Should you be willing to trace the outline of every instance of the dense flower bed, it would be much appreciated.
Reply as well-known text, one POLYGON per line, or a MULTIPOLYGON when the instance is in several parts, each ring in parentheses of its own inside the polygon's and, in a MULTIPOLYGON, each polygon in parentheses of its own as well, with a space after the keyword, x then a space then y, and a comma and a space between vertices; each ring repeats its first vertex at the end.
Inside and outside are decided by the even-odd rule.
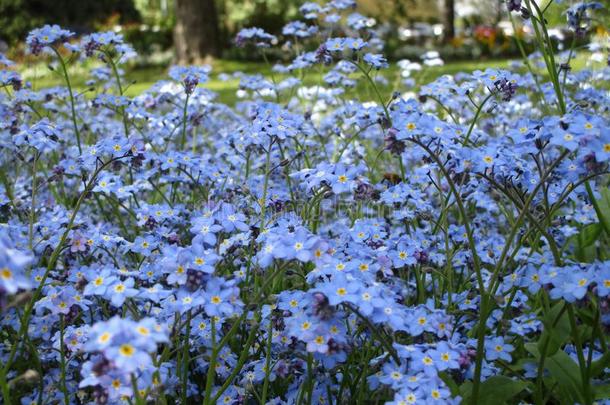
MULTIPOLYGON (((119 34, 101 32, 79 39, 56 25, 34 30, 26 40, 32 54, 50 58, 50 68, 65 79, 66 86, 33 91, 2 55, 1 141, 0 235, 0 382, 4 403, 156 403, 291 404, 592 403, 608 397, 610 256, 610 198, 608 168, 610 148, 608 69, 570 71, 573 54, 551 55, 543 12, 533 0, 510 0, 508 8, 534 27, 540 51, 511 71, 489 70, 442 77, 407 97, 409 62, 400 63, 407 79, 388 100, 379 92, 377 71, 388 66, 368 20, 352 10, 353 0, 333 0, 324 5, 309 3, 302 6, 303 20, 285 26, 283 42, 257 28, 241 31, 236 41, 239 46, 282 46, 296 55, 291 63, 273 68, 290 78, 241 75, 242 101, 234 109, 216 102, 214 93, 205 89, 210 67, 172 67, 166 79, 132 99, 124 94, 129 83, 120 66, 134 54, 119 34), (91 71, 90 89, 80 94, 70 83, 70 65, 92 57, 104 63, 91 71), (372 101, 353 100, 349 89, 362 80, 369 87, 372 101), (303 86, 308 70, 326 71, 320 86, 303 86)), ((595 2, 571 7, 568 22, 577 33, 586 31, 595 2)))

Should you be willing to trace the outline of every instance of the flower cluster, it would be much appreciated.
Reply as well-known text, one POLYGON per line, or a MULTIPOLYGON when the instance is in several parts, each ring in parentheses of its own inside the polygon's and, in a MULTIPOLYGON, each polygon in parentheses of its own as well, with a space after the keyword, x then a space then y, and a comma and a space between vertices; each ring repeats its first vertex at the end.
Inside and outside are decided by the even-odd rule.
MULTIPOLYGON (((68 65, 94 56, 104 62, 91 70, 88 97, 68 85, 35 91, 6 57, 0 59, 0 223, 0 388, 4 403, 223 403, 317 404, 340 403, 435 404, 480 403, 592 403, 603 400, 608 378, 608 328, 610 324, 610 194, 608 190, 610 155, 609 68, 561 69, 551 60, 552 43, 509 69, 485 69, 442 76, 416 87, 429 67, 444 64, 436 51, 426 52, 419 61, 402 60, 391 70, 373 21, 354 10, 355 0, 303 3, 300 19, 285 26, 277 37, 257 28, 241 30, 237 45, 281 46, 285 57, 273 67, 274 77, 236 73, 222 76, 240 81, 236 106, 224 105, 205 83, 216 73, 206 66, 173 66, 168 78, 133 97, 122 84, 126 73, 117 67, 132 52, 121 36, 113 32, 93 33, 71 44, 72 33, 52 25, 32 31, 27 41, 31 54, 48 53, 69 78, 68 65)), ((569 25, 584 28, 597 5, 588 3, 568 9, 569 25)), ((527 13, 534 0, 506 2, 509 10, 527 13)), ((545 24, 540 15, 527 15, 531 24, 545 24)))
POLYGON ((9 234, 0 228, 0 306, 8 294, 15 294, 18 290, 31 288, 32 285, 25 273, 25 270, 32 261, 32 257, 27 254, 23 249, 16 249, 11 240, 9 234))
MULTIPOLYGON (((152 388, 156 377, 157 385, 159 378, 159 368, 154 364, 150 354, 155 352, 159 343, 166 342, 168 338, 168 332, 160 325, 150 318, 143 319, 137 322, 117 317, 113 317, 107 321, 94 324, 88 331, 81 350, 92 354, 89 360, 83 364, 83 379, 80 383, 79 387, 94 387, 99 392, 103 392, 109 401, 115 402, 119 399, 134 397, 133 388, 138 386, 140 396, 146 397, 147 390, 152 388)), ((65 340, 72 339, 68 333, 65 340)))
POLYGON ((29 33, 26 42, 29 52, 34 55, 37 55, 43 52, 50 52, 50 47, 62 44, 66 44, 69 39, 74 36, 73 32, 64 29, 57 25, 46 25, 42 27, 34 30, 29 33))

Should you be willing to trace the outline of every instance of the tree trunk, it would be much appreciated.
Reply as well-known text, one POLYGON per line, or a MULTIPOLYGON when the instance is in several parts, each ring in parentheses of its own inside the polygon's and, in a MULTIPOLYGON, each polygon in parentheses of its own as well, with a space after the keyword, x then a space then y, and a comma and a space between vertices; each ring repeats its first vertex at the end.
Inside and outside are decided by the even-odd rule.
POLYGON ((182 64, 198 64, 220 55, 220 51, 218 25, 218 17, 215 4, 215 0, 174 0, 176 21, 174 32, 174 43, 176 62, 182 64))
POLYGON ((444 0, 444 34, 443 36, 446 43, 455 37, 455 0, 444 0))

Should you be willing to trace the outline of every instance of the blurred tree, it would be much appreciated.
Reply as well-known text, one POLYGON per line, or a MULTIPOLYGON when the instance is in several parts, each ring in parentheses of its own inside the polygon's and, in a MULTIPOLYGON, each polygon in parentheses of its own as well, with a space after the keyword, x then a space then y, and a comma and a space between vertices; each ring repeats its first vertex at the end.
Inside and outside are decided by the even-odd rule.
POLYGON ((435 1, 431 0, 358 0, 358 11, 365 15, 369 15, 377 19, 381 22, 388 22, 393 24, 400 25, 407 23, 409 24, 420 21, 423 21, 435 23, 440 21, 439 14, 439 8, 435 1))
POLYGON ((142 22, 147 25, 167 28, 165 27, 173 28, 174 24, 173 1, 171 0, 133 0, 135 6, 142 18, 142 22))
POLYGON ((448 42, 455 37, 455 0, 444 0, 443 20, 443 24, 444 28, 443 31, 443 37, 444 41, 448 42))
POLYGON ((220 42, 218 24, 218 15, 216 5, 214 0, 174 0, 175 8, 174 46, 175 50, 176 62, 183 64, 201 63, 210 57, 220 56, 220 42))
POLYGON ((139 20, 139 15, 131 0, 52 0, 0 0, 0 39, 12 45, 17 41, 24 40, 28 31, 43 24, 58 24, 80 33, 92 31, 95 27, 114 15, 119 15, 118 22, 123 23, 139 20))

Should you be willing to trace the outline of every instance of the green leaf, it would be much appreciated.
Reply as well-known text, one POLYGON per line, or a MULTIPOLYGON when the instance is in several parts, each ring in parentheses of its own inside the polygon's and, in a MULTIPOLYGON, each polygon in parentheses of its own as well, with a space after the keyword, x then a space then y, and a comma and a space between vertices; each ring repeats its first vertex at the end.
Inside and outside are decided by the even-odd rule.
POLYGON ((455 396, 460 395, 460 388, 457 384, 449 374, 445 372, 439 372, 439 376, 443 382, 445 382, 450 390, 452 396, 455 396))
POLYGON ((558 351, 557 353, 550 357, 545 362, 545 366, 549 371, 552 377, 558 382, 558 386, 563 396, 567 395, 575 402, 584 402, 582 395, 582 386, 579 367, 576 362, 574 362, 570 356, 563 351, 558 351))
MULTIPOLYGON (((595 361, 592 362, 591 369, 591 377, 596 377, 602 373, 609 365, 610 367, 610 351, 606 351, 600 358, 595 361)), ((609 397, 610 399, 610 394, 609 397)))
POLYGON ((460 385, 459 389, 459 393, 462 398, 462 402, 466 404, 469 403, 469 400, 472 394, 472 389, 473 385, 471 381, 465 381, 464 383, 460 385))
POLYGON ((546 355, 547 357, 554 354, 563 346, 570 336, 571 329, 568 317, 565 312, 557 319, 565 304, 562 300, 554 305, 546 315, 542 318, 545 327, 538 341, 538 352, 542 351, 545 340, 549 339, 547 344, 546 355))
POLYGON ((512 379, 502 375, 491 377, 481 384, 478 404, 485 404, 496 405, 505 403, 525 389, 529 384, 526 382, 512 379))
MULTIPOLYGON (((584 402, 582 395, 582 387, 579 367, 577 363, 573 361, 571 357, 561 350, 551 356, 545 358, 544 366, 549 372, 551 376, 557 383, 555 386, 556 396, 562 403, 566 403, 584 402)), ((533 355, 540 362, 540 354, 537 343, 529 343, 524 345, 525 349, 533 355)))
POLYGON ((585 181, 585 186, 588 194, 591 199, 596 212, 598 218, 607 234, 610 236, 610 191, 608 187, 604 187, 600 190, 601 198, 595 200, 593 191, 589 183, 585 181))
MULTIPOLYGON (((512 398, 528 387, 529 383, 523 381, 515 380, 505 376, 500 375, 491 377, 480 384, 479 397, 476 403, 478 405, 500 405, 506 403, 512 398)), ((461 385, 459 390, 463 400, 463 403, 469 403, 472 395, 472 382, 468 381, 461 385)))
POLYGON ((596 401, 597 400, 601 400, 610 398, 610 384, 605 384, 601 385, 594 385, 593 388, 596 401))
POLYGON ((572 237, 574 244, 576 258, 582 262, 592 262, 597 258, 596 251, 594 244, 596 240, 602 237, 603 227, 601 223, 592 223, 582 228, 580 232, 572 237))
POLYGON ((583 249, 591 245, 597 240, 603 229, 602 225, 599 223, 593 223, 584 227, 578 235, 579 247, 583 249))

